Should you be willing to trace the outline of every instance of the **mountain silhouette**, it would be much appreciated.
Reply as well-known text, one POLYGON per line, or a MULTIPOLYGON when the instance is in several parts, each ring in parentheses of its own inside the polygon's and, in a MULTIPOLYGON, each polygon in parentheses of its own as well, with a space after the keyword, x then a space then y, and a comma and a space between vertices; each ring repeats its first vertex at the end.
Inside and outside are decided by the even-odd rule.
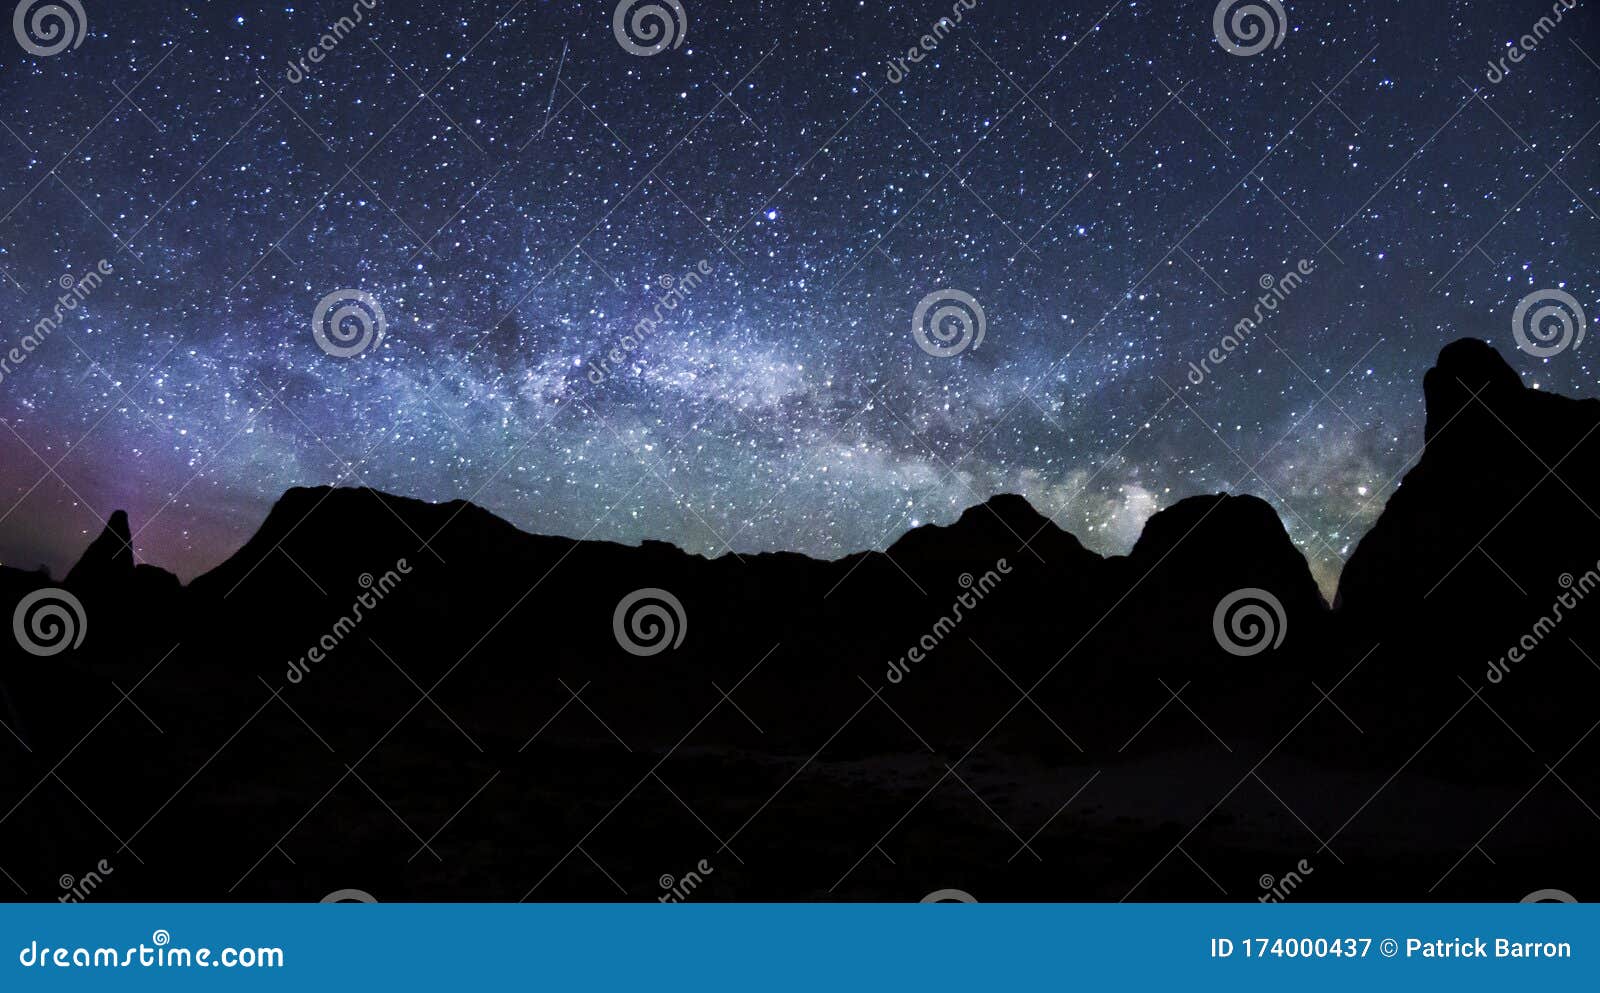
POLYGON ((1464 339, 1447 346, 1423 381, 1427 405, 1426 445, 1344 567, 1336 600, 1344 630, 1385 684, 1368 692, 1407 703, 1405 708, 1385 707, 1381 714, 1435 727, 1460 705, 1464 684, 1485 689, 1485 703, 1471 705, 1492 721, 1481 735, 1473 723, 1453 721, 1430 748, 1431 756, 1453 755, 1491 769, 1546 772, 1536 753, 1552 762, 1582 740, 1600 716, 1600 612, 1587 599, 1600 583, 1600 403, 1528 389, 1501 356, 1485 342, 1464 339))
POLYGON ((127 512, 118 509, 110 516, 103 531, 91 544, 65 577, 63 585, 104 610, 160 615, 178 593, 179 581, 175 575, 153 565, 135 562, 132 536, 127 512))
POLYGON ((66 585, 82 588, 86 586, 101 586, 112 588, 125 585, 132 578, 135 567, 130 526, 127 513, 118 509, 111 515, 102 534, 94 540, 75 566, 69 571, 65 579, 66 585))
POLYGON ((1593 569, 1600 522, 1595 495, 1600 486, 1600 401, 1571 399, 1527 388, 1496 351, 1482 341, 1464 340, 1448 345, 1426 377, 1427 443, 1382 514, 1351 555, 1340 580, 1338 603, 1366 622, 1385 623, 1439 614, 1429 609, 1437 595, 1453 608, 1473 599, 1501 609, 1441 615, 1450 628, 1504 625, 1504 594, 1548 586, 1562 573, 1593 569))
POLYGON ((363 488, 291 488, 237 553, 187 585, 134 559, 129 519, 119 511, 57 588, 46 574, 0 569, 0 596, 29 637, 5 640, 0 681, 15 756, 0 777, 0 852, 40 853, 0 863, 35 900, 58 896, 57 876, 106 860, 115 867, 96 899, 310 900, 352 886, 387 900, 656 900, 663 875, 715 865, 695 899, 911 900, 953 886, 985 900, 1261 899, 1260 878, 1306 864, 1303 899, 1515 899, 1540 887, 1595 888, 1589 806, 1600 801, 1596 750, 1600 601, 1600 404, 1532 391, 1487 343, 1452 343, 1425 378, 1426 444, 1347 563, 1331 608, 1270 504, 1249 495, 1194 496, 1154 514, 1127 556, 1099 556, 1017 495, 997 495, 946 525, 917 526, 886 548, 823 561, 792 553, 694 555, 658 541, 635 546, 529 534, 470 502, 434 504, 363 488), (66 596, 81 606, 81 643, 40 651, 22 615, 66 596))

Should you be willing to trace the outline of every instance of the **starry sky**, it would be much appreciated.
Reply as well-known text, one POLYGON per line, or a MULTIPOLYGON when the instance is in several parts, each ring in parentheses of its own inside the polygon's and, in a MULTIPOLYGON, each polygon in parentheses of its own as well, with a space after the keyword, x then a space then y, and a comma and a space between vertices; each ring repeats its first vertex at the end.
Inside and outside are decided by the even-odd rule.
POLYGON ((530 531, 630 542, 662 538, 704 555, 785 548, 828 557, 887 545, 912 525, 947 522, 996 492, 1019 492, 1099 552, 1125 552, 1150 514, 1196 493, 1251 492, 1272 502, 1326 588, 1422 444, 1421 377, 1443 344, 1465 334, 1489 338, 1539 388, 1595 396, 1599 341, 1540 360, 1516 351, 1511 316, 1529 292, 1562 287, 1593 317, 1600 258, 1600 31, 1581 2, 1496 84, 1487 70, 1551 5, 1503 0, 1286 2, 1263 51, 1239 55, 1218 41, 1212 2, 977 0, 919 62, 893 65, 960 2, 690 0, 617 30, 615 0, 172 2, 81 0, 82 24, 63 1, 75 46, 0 44, 0 334, 12 349, 103 259, 112 270, 22 362, 0 368, 0 562, 64 569, 116 508, 130 510, 138 556, 192 578, 236 550, 287 486, 346 483, 435 500, 469 498, 530 531), (920 346, 912 321, 925 297, 967 293, 983 310, 982 344, 942 357, 920 346), (362 293, 383 310, 383 335, 352 358, 327 354, 312 328, 322 300, 362 293), (1255 306, 1263 276, 1281 277, 1304 261, 1314 270, 1240 348, 1196 379, 1192 371, 1255 306), (629 335, 692 272, 698 280, 641 341, 629 335), (300 62, 342 16, 353 20, 317 62, 300 62))

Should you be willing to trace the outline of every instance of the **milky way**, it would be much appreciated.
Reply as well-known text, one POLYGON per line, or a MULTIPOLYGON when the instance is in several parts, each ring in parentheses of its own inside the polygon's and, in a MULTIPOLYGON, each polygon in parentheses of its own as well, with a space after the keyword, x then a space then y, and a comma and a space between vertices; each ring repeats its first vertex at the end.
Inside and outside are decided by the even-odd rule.
POLYGON ((1469 333, 1492 341, 1532 386, 1593 395, 1595 341, 1540 359, 1517 349, 1512 316, 1529 293, 1559 288, 1596 314, 1600 43, 1593 9, 1536 3, 1296 2, 1242 23, 1207 2, 718 2, 638 3, 601 2, 334 0, 280 4, 83 0, 83 23, 63 0, 67 33, 0 44, 0 296, 8 351, 50 318, 56 326, 0 369, 0 559, 61 570, 117 507, 131 511, 139 556, 191 577, 235 550, 286 487, 340 482, 437 500, 469 498, 530 531, 631 542, 654 537, 706 554, 786 548, 829 557, 886 544, 915 524, 948 521, 996 492, 1018 492, 1100 552, 1125 552, 1150 514, 1195 493, 1252 492, 1270 501, 1326 586, 1422 445, 1421 377, 1442 344, 1469 333), (362 293, 384 313, 382 340, 313 335, 320 301, 362 293), (969 323, 912 319, 959 291, 983 312, 969 323))

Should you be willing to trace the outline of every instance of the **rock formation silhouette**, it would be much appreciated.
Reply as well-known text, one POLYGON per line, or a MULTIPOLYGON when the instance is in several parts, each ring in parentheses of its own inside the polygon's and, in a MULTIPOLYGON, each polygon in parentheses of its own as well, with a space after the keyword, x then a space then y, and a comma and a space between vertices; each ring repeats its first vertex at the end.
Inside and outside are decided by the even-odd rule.
MULTIPOLYGON (((1600 659, 1600 404, 1531 391, 1488 344, 1467 339, 1448 346, 1425 379, 1426 445, 1347 564, 1331 610, 1272 507, 1253 496, 1188 498, 1154 515, 1127 556, 1101 557, 1015 495, 994 496, 947 526, 919 526, 888 547, 825 562, 790 553, 701 557, 655 541, 637 547, 528 534, 469 502, 434 504, 360 488, 290 489, 243 548, 189 585, 134 559, 128 516, 119 511, 61 583, 87 615, 82 646, 45 657, 8 638, 0 652, 13 758, 0 780, 0 860, 34 900, 54 897, 59 874, 111 859, 104 899, 310 899, 353 886, 388 900, 655 899, 661 874, 706 857, 718 868, 696 899, 905 899, 953 885, 985 899, 1257 899, 1260 878, 1306 859, 1318 869, 1297 895, 1307 899, 1513 899, 1540 886, 1595 889, 1592 847, 1600 659)), ((49 576, 1 569, 0 591, 9 612, 52 584, 49 576)))

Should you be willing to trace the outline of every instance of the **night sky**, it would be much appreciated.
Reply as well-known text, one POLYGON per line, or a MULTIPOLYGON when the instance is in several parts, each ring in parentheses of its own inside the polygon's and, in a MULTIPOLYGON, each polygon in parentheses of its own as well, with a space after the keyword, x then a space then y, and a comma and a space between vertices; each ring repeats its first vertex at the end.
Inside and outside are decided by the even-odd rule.
POLYGON ((0 353, 15 348, 102 259, 112 269, 21 362, 0 366, 0 562, 64 569, 116 508, 130 510, 139 557, 191 578, 237 549, 286 487, 344 482, 434 500, 469 498, 529 531, 630 542, 662 538, 704 555, 785 548, 828 557, 886 545, 915 524, 947 521, 997 492, 1019 492, 1099 552, 1126 552, 1150 514, 1196 493, 1251 492, 1271 501, 1326 587, 1422 445, 1421 377, 1444 343, 1467 334, 1491 340, 1532 386, 1595 396, 1599 341, 1539 359, 1517 351, 1512 314, 1531 292, 1563 288, 1593 319, 1600 244, 1600 30, 1581 2, 1496 84, 1487 71, 1551 6, 1550 2, 1289 2, 1259 54, 1234 54, 1217 40, 1212 2, 1073 3, 978 0, 921 61, 890 70, 957 3, 682 1, 683 17, 641 21, 677 44, 618 41, 614 2, 294 0, 286 4, 80 0, 24 0, 65 11, 71 46, 0 44, 0 353), (320 302, 363 294, 384 312, 381 341, 312 333, 320 302), (1312 272, 1226 361, 1197 376, 1197 365, 1303 259, 1312 272), (983 310, 983 341, 965 348, 952 319, 913 333, 919 303, 966 293, 983 310), (298 63, 353 8, 363 17, 316 62, 298 63), (691 288, 639 341, 669 281, 691 288))

